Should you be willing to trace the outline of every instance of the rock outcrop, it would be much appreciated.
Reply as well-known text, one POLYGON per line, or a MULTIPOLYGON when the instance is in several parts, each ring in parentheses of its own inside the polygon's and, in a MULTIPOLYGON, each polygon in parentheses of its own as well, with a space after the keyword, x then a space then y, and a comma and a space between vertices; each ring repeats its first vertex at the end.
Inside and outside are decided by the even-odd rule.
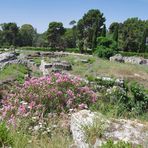
POLYGON ((6 52, 5 53, 1 53, 0 56, 0 63, 7 62, 8 61, 17 59, 16 53, 6 52))
POLYGON ((130 57, 125 57, 120 54, 116 54, 115 56, 111 57, 110 56, 110 61, 116 61, 122 63, 126 63, 137 64, 141 64, 148 65, 148 59, 144 59, 143 57, 138 57, 134 56, 130 57))
POLYGON ((141 145, 145 148, 147 148, 148 146, 148 125, 140 123, 136 121, 127 120, 123 119, 107 119, 100 113, 90 112, 92 111, 87 110, 83 110, 76 113, 73 113, 71 117, 70 129, 71 129, 73 137, 75 144, 78 148, 89 148, 90 145, 87 143, 85 135, 85 132, 82 127, 88 125, 91 127, 92 126, 94 121, 100 122, 104 123, 105 128, 102 138, 96 137, 94 144, 90 146, 92 146, 95 148, 96 148, 100 146, 104 143, 106 143, 107 140, 112 139, 115 143, 120 140, 131 143, 134 145, 141 145))

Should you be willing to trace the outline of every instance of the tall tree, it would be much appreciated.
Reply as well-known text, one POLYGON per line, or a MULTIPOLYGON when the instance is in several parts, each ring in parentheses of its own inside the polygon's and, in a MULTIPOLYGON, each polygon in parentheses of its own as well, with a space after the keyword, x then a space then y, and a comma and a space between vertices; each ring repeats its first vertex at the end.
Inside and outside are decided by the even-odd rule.
POLYGON ((102 31, 101 36, 106 37, 106 25, 103 25, 103 27, 102 31))
POLYGON ((3 40, 3 44, 10 46, 11 45, 15 45, 13 46, 17 45, 18 35, 19 29, 16 23, 3 23, 5 24, 1 24, 2 32, 3 40))
POLYGON ((130 18, 126 20, 123 24, 121 30, 122 30, 121 33, 121 38, 122 42, 121 47, 126 51, 139 51, 137 52, 141 51, 141 41, 143 34, 145 26, 145 22, 137 18, 130 18))
POLYGON ((102 28, 104 24, 105 20, 104 16, 103 18, 103 12, 102 14, 99 10, 91 9, 93 10, 89 10, 86 14, 84 14, 83 18, 78 21, 77 28, 78 44, 80 49, 84 51, 88 49, 92 49, 96 47, 96 40, 98 36, 101 36, 102 28))
POLYGON ((65 28, 64 28, 62 23, 60 22, 51 22, 49 25, 47 32, 47 36, 49 44, 50 47, 55 48, 60 48, 62 40, 61 36, 62 38, 62 36, 65 32, 65 28))
POLYGON ((76 28, 76 22, 77 21, 73 20, 68 24, 72 26, 73 35, 72 40, 73 47, 76 47, 76 35, 77 37, 76 28))
POLYGON ((118 31, 119 27, 117 26, 115 29, 114 33, 113 34, 113 40, 115 40, 118 44, 118 31))
POLYGON ((148 37, 148 28, 145 28, 142 38, 141 47, 141 51, 144 52, 146 51, 146 40, 148 37))
POLYGON ((23 24, 25 25, 22 25, 19 32, 21 37, 21 45, 24 46, 32 46, 33 45, 33 41, 36 35, 37 34, 35 29, 34 29, 32 25, 28 24, 23 24))
POLYGON ((3 39, 2 35, 2 31, 0 29, 0 48, 2 45, 2 39, 3 39))
POLYGON ((115 32, 116 28, 117 28, 119 27, 119 23, 117 22, 113 22, 109 27, 109 33, 111 34, 115 32))

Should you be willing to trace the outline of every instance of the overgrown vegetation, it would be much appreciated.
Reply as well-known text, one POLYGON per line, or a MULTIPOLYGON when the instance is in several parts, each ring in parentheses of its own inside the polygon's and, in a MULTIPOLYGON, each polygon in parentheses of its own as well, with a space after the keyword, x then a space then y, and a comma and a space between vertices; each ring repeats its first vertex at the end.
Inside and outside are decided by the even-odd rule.
POLYGON ((93 123, 90 125, 91 124, 85 125, 84 125, 81 127, 84 132, 86 143, 91 144, 89 145, 94 145, 97 139, 99 139, 103 138, 106 127, 105 128, 105 123, 103 121, 96 119, 94 119, 93 123))
POLYGON ((16 80, 20 83, 23 83, 24 82, 24 78, 25 74, 29 73, 28 72, 28 70, 24 65, 18 64, 12 64, 5 66, 0 72, 0 81, 8 81, 6 80, 10 81, 12 80, 16 80))
POLYGON ((1 122, 0 125, 0 147, 2 147, 9 146, 7 147, 12 146, 13 146, 13 139, 11 135, 10 130, 7 128, 5 123, 3 122, 1 122))
POLYGON ((142 146, 138 145, 134 146, 130 143, 122 141, 120 141, 115 144, 113 141, 114 140, 108 140, 106 143, 101 146, 101 148, 134 148, 132 147, 137 148, 142 148, 142 146))

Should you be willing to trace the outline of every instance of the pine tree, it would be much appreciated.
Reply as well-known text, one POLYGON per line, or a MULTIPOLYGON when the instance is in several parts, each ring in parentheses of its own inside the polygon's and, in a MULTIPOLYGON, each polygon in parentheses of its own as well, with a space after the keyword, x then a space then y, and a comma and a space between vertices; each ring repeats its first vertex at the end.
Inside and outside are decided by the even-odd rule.
POLYGON ((144 52, 145 52, 146 48, 146 39, 148 36, 148 29, 147 27, 144 31, 141 44, 141 51, 144 52))
POLYGON ((102 31, 101 36, 106 37, 106 25, 104 25, 102 31))

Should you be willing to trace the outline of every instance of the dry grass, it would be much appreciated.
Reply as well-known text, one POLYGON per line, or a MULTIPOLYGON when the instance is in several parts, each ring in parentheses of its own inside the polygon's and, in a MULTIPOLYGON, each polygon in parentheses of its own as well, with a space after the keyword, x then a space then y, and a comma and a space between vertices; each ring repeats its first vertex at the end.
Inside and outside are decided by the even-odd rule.
POLYGON ((64 60, 68 61, 73 65, 73 69, 71 72, 72 74, 79 75, 83 77, 91 76, 95 77, 96 76, 106 76, 120 78, 126 79, 128 81, 136 81, 141 84, 143 84, 147 89, 148 87, 148 66, 144 65, 128 64, 123 63, 111 62, 107 60, 101 59, 97 57, 90 57, 92 58, 85 56, 80 56, 68 55, 70 56, 60 58, 60 60, 64 60), (91 62, 86 63, 82 63, 81 60, 83 59, 90 59, 91 62))

